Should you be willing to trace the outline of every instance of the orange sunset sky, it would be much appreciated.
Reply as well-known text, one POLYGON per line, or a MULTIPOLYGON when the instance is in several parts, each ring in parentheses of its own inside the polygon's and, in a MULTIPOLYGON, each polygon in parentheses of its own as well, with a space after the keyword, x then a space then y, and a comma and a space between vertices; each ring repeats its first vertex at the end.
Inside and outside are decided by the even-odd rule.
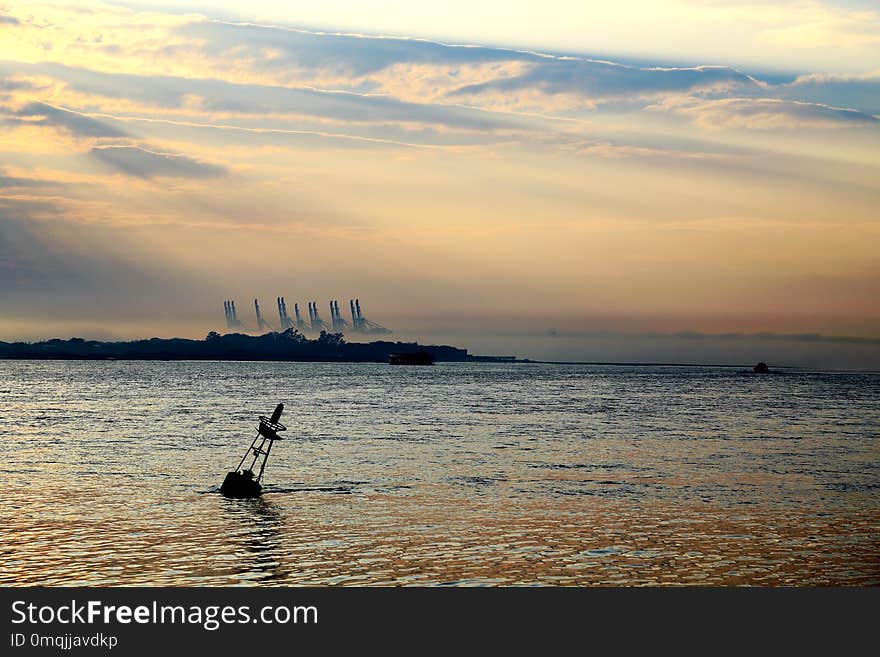
POLYGON ((223 328, 222 301, 234 298, 246 321, 258 296, 272 321, 275 296, 303 303, 360 297, 367 316, 393 328, 399 338, 449 342, 481 352, 556 359, 750 363, 760 359, 792 365, 880 368, 880 11, 875 2, 848 0, 587 1, 403 3, 323 2, 312 8, 266 2, 0 2, 0 341, 53 337, 198 337, 223 328))

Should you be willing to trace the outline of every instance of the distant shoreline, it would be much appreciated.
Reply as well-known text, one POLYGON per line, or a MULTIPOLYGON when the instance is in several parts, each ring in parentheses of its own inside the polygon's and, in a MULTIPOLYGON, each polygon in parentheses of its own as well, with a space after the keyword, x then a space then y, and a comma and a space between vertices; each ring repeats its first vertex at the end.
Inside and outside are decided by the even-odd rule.
POLYGON ((88 340, 82 338, 54 339, 31 343, 23 342, 0 342, 0 359, 13 360, 98 360, 227 361, 331 362, 366 362, 387 363, 391 354, 411 354, 426 351, 438 362, 519 362, 514 357, 470 355, 467 350, 447 345, 424 345, 414 342, 377 341, 366 343, 346 343, 343 334, 322 332, 316 339, 309 339, 294 329, 289 329, 283 332, 273 332, 258 336, 235 333, 221 335, 212 331, 204 340, 176 338, 165 339, 161 338, 117 342, 88 340))
MULTIPOLYGON (((323 332, 317 339, 309 339, 292 329, 279 333, 273 332, 258 336, 236 333, 224 334, 210 333, 206 339, 158 338, 118 342, 90 340, 81 338, 55 339, 36 342, 0 342, 0 360, 168 361, 261 362, 288 362, 387 363, 391 353, 413 353, 427 350, 437 362, 493 363, 500 364, 537 364, 624 367, 704 367, 734 369, 752 372, 753 364, 683 363, 655 362, 587 361, 547 360, 501 356, 472 355, 467 349, 446 345, 422 345, 416 342, 375 341, 367 343, 346 343, 343 335, 323 332)), ((771 370, 778 372, 814 371, 850 373, 876 373, 880 370, 862 369, 843 369, 771 364, 771 370)))

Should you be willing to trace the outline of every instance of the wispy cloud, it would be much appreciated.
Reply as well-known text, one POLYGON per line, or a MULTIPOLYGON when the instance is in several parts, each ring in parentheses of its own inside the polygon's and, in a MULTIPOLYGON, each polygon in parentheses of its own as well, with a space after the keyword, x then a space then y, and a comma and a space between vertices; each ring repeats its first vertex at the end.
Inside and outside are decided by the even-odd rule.
MULTIPOLYGON (((451 131, 459 131, 461 143, 473 142, 472 133, 522 131, 533 115, 582 118, 626 114, 671 107, 671 116, 698 118, 694 112, 680 112, 680 107, 729 100, 728 106, 744 107, 743 98, 811 103, 828 108, 798 122, 799 128, 870 125, 871 120, 855 121, 844 109, 871 116, 877 112, 876 78, 805 75, 790 83, 772 83, 730 66, 634 66, 611 61, 492 47, 450 45, 426 40, 315 32, 281 26, 229 22, 182 15, 172 16, 129 12, 131 27, 119 19, 129 10, 114 7, 102 24, 101 13, 93 13, 90 20, 99 21, 88 37, 64 31, 62 17, 78 26, 83 18, 60 13, 52 25, 53 43, 30 58, 32 73, 53 76, 58 82, 52 97, 64 96, 64 106, 85 112, 134 113, 124 104, 137 104, 146 111, 178 112, 206 124, 232 116, 269 119, 286 123, 272 128, 316 130, 308 121, 347 125, 354 136, 405 142, 401 128, 431 141, 431 131, 443 131, 447 143, 451 131)), ((765 119, 727 121, 728 128, 768 130, 767 114, 804 116, 807 110, 779 106, 775 112, 759 112, 765 119)), ((22 38, 22 46, 36 47, 34 35, 22 38)), ((21 72, 23 64, 6 63, 7 70, 21 72)), ((67 117, 46 117, 60 123, 67 117)), ((339 135, 349 130, 328 130, 339 135)))
POLYGON ((0 64, 0 70, 28 70, 32 75, 57 80, 52 97, 64 101, 65 107, 44 107, 45 103, 29 103, 22 112, 67 126, 84 134, 88 129, 97 137, 103 129, 87 117, 124 115, 130 118, 160 118, 203 124, 228 124, 239 120, 239 127, 322 133, 404 143, 414 142, 448 144, 457 138, 464 144, 496 133, 532 129, 525 118, 488 112, 473 108, 410 102, 388 96, 240 83, 211 79, 177 78, 98 72, 51 64, 29 65, 0 64), (71 125, 79 120, 70 112, 76 112, 85 117, 78 126, 71 125))
POLYGON ((758 87, 759 83, 754 78, 728 67, 656 68, 642 68, 607 62, 587 60, 545 58, 521 75, 458 88, 450 92, 450 96, 463 96, 477 99, 484 94, 515 94, 525 91, 539 92, 547 96, 570 95, 580 97, 586 107, 596 107, 608 103, 659 97, 668 95, 718 93, 741 87, 758 87))
POLYGON ((174 177, 202 179, 207 178, 218 178, 227 174, 225 166, 198 161, 183 155, 177 154, 155 152, 132 146, 103 146, 92 148, 90 152, 96 159, 126 174, 142 178, 174 177))
POLYGON ((61 184, 56 181, 48 181, 41 179, 11 175, 6 175, 0 168, 0 190, 5 191, 18 188, 40 188, 50 186, 55 186, 61 184))
POLYGON ((880 122, 877 117, 854 110, 829 106, 824 104, 763 98, 727 98, 710 100, 689 98, 675 98, 647 107, 655 110, 668 111, 689 117, 700 126, 712 128, 740 128, 764 130, 877 126, 880 122))
POLYGON ((768 341, 837 344, 868 345, 880 345, 880 338, 858 336, 828 335, 817 333, 779 333, 767 332, 745 333, 710 333, 699 331, 651 332, 639 332, 611 330, 561 331, 553 330, 543 333, 523 333, 523 335, 542 336, 561 339, 570 338, 620 338, 650 340, 664 339, 669 340, 708 341, 768 341))
POLYGON ((32 102, 13 112, 13 116, 26 121, 31 125, 61 127, 80 137, 126 137, 125 133, 80 113, 43 102, 32 102))
POLYGON ((808 74, 799 76, 791 83, 778 85, 776 91, 781 97, 805 102, 828 103, 838 106, 856 108, 868 114, 880 114, 880 71, 874 73, 860 75, 808 74))

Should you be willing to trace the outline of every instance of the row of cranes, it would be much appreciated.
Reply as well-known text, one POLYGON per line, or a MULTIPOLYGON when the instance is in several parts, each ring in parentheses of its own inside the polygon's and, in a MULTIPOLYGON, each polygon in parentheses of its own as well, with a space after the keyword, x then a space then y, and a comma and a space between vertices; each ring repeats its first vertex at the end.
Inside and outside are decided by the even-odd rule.
MULTIPOLYGON (((304 332, 318 333, 322 331, 363 333, 370 334, 388 334, 392 331, 365 318, 362 313, 359 299, 349 300, 351 318, 350 322, 343 318, 337 300, 330 300, 330 323, 325 322, 319 314, 317 301, 311 301, 307 304, 309 317, 308 322, 301 317, 299 303, 294 303, 294 318, 289 315, 284 297, 277 297, 276 301, 281 332, 292 328, 304 332)), ((224 304, 227 328, 232 330, 244 328, 238 316, 234 301, 228 299, 224 304)), ((254 299, 257 331, 261 332, 274 330, 273 326, 263 317, 258 299, 254 299)))

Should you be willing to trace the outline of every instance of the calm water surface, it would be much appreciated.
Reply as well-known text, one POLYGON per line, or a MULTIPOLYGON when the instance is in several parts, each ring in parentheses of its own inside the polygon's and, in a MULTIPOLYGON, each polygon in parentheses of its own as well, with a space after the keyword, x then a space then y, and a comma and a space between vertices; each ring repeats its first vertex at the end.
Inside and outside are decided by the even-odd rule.
POLYGON ((0 512, 0 584, 86 585, 377 584, 802 584, 880 584, 880 374, 794 373, 761 377, 728 369, 474 364, 440 364, 430 369, 368 364, 0 361, 0 450, 3 490, 0 512), (260 500, 226 500, 216 491, 226 471, 235 466, 252 438, 256 414, 269 414, 279 400, 286 403, 287 441, 276 444, 266 472, 267 491, 260 500))

